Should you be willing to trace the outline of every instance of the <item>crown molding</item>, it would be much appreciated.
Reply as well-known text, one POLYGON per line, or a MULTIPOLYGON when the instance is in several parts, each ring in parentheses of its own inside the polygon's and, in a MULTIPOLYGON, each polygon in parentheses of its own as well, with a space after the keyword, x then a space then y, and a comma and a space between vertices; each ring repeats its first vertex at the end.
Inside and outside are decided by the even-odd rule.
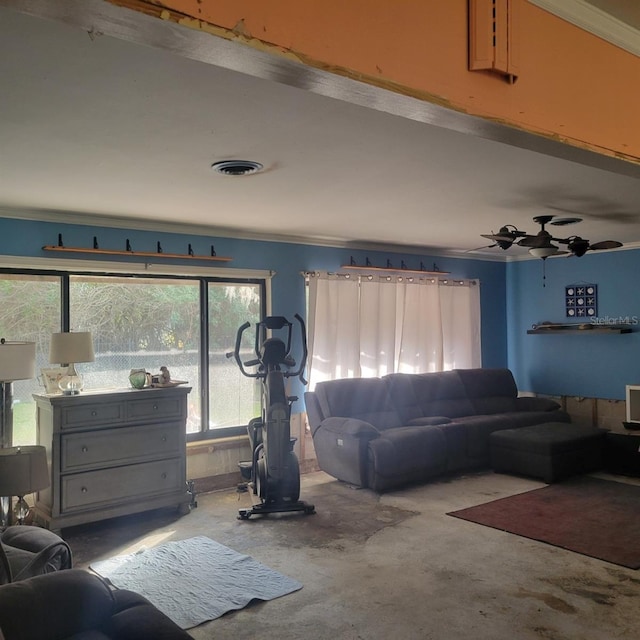
POLYGON ((529 0, 529 2, 579 27, 636 56, 640 56, 640 31, 584 0, 529 0))
POLYGON ((353 241, 337 238, 260 233, 243 230, 165 221, 52 210, 34 210, 0 206, 0 218, 27 220, 41 222, 146 231, 158 233, 169 233, 209 237, 215 240, 225 238, 253 241, 272 242, 345 249, 352 251, 359 250, 425 256, 438 258, 445 257, 450 258, 495 261, 503 261, 503 257, 498 255, 475 254, 461 250, 412 245, 403 245, 365 241, 353 241))

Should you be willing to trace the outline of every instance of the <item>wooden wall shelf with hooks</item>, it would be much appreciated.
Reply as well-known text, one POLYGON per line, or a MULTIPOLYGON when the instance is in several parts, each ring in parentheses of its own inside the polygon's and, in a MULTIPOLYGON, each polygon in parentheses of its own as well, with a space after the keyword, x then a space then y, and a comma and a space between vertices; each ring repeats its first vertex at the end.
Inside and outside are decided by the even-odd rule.
POLYGON ((441 271, 413 270, 404 268, 363 266, 351 265, 342 265, 341 269, 366 271, 375 272, 386 272, 390 273, 392 272, 399 275, 404 274, 432 276, 449 275, 451 272, 441 271))
POLYGON ((166 253, 164 252, 117 250, 93 248, 85 248, 69 247, 54 245, 46 245, 41 248, 46 251, 104 255, 144 257, 158 259, 179 259, 200 260, 224 262, 229 262, 233 258, 220 256, 166 253))

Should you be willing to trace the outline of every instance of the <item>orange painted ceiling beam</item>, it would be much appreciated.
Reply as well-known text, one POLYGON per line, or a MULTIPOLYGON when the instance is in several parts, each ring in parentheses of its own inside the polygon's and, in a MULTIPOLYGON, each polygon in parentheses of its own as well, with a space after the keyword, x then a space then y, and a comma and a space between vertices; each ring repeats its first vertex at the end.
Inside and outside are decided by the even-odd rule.
POLYGON ((491 71, 470 71, 468 57, 468 0, 269 0, 108 0, 115 4, 124 6, 280 55, 295 59, 307 65, 358 80, 581 147, 640 163, 640 127, 636 126, 640 105, 640 58, 550 14, 524 0, 498 0, 515 4, 517 20, 514 36, 518 54, 517 80, 491 71))

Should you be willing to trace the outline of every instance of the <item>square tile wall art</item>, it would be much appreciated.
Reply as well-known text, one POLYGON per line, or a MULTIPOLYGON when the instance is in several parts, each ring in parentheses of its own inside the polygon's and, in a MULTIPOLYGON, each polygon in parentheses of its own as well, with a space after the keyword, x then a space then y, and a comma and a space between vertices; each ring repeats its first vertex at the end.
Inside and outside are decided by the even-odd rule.
POLYGON ((575 285, 567 285, 565 288, 565 297, 566 317, 571 318, 592 318, 597 317, 597 284, 577 284, 575 285))

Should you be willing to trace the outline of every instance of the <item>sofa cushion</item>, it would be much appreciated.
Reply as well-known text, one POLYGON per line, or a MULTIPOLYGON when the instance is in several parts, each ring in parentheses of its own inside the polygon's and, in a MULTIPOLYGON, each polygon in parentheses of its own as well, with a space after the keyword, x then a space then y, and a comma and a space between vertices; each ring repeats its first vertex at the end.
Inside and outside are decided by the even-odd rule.
POLYGON ((467 439, 468 455, 479 462, 488 463, 490 458, 489 438, 492 433, 497 431, 541 424, 549 422, 570 422, 570 417, 562 412, 549 412, 545 411, 533 412, 518 412, 489 415, 480 415, 461 418, 455 422, 465 425, 467 430, 467 439))
POLYGON ((392 401, 400 414, 404 423, 408 424, 410 420, 421 417, 445 416, 451 418, 474 414, 473 406, 467 398, 465 389, 461 382, 457 372, 451 371, 417 374, 389 374, 382 379, 387 382, 392 401))
POLYGON ((355 418, 369 423, 379 429, 385 429, 402 425, 402 420, 391 401, 386 384, 379 378, 354 378, 328 381, 318 383, 315 388, 315 392, 322 415, 326 417, 332 416, 337 417, 355 418))
POLYGON ((516 401, 518 393, 516 384, 510 369, 459 369, 455 371, 459 376, 473 410, 467 415, 486 415, 518 411, 516 401))
POLYGON ((459 377, 469 398, 479 398, 497 396, 516 398, 518 394, 516 383, 510 370, 502 368, 494 369, 456 369, 455 371, 459 377))
POLYGON ((595 440, 602 442, 607 431, 596 427, 553 422, 515 429, 510 429, 492 433, 490 441, 492 447, 497 445, 505 449, 550 455, 574 450, 595 440))
POLYGON ((369 463, 368 486, 378 492, 410 482, 415 482, 444 473, 447 466, 446 440, 438 426, 425 426, 423 427, 403 427, 386 431, 378 438, 369 442, 369 463))

